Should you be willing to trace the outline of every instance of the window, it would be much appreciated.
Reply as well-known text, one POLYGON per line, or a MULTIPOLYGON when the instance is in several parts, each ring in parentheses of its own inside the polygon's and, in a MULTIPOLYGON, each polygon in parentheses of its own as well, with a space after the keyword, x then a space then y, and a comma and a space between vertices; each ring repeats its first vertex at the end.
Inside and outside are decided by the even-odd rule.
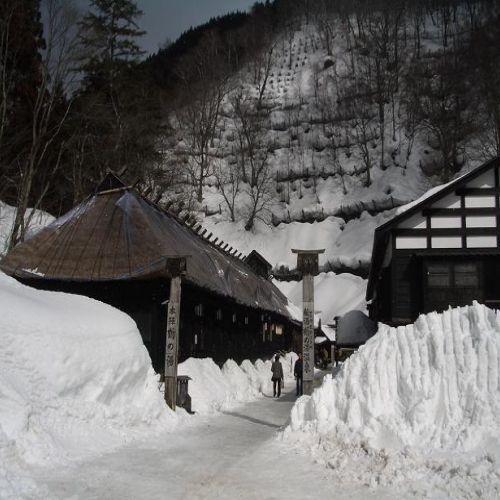
POLYGON ((454 270, 455 272, 455 285, 463 287, 474 287, 478 286, 478 280, 477 265, 474 263, 457 263, 454 270))
POLYGON ((483 301, 484 291, 482 263, 479 259, 475 260, 462 258, 450 258, 446 260, 442 259, 437 260, 429 259, 426 263, 425 272, 426 285, 424 295, 424 312, 437 311, 441 311, 445 310, 449 307, 455 307, 471 304, 473 300, 483 301))
POLYGON ((218 309, 216 313, 216 319, 220 321, 223 319, 223 314, 221 309, 218 309))
POLYGON ((450 265, 447 263, 433 262, 428 264, 427 277, 429 287, 450 287, 450 265))
POLYGON ((248 316, 246 316, 244 322, 245 325, 248 325, 249 324, 249 320, 248 316))
POLYGON ((478 266, 478 262, 468 261, 436 261, 427 263, 427 285, 431 288, 447 288, 470 287, 477 287, 479 283, 478 266))
POLYGON ((199 303, 201 304, 196 305, 195 308, 195 315, 199 317, 203 316, 203 304, 199 303))
POLYGON ((236 313, 233 313, 232 320, 233 323, 236 323, 237 321, 237 317, 236 313))

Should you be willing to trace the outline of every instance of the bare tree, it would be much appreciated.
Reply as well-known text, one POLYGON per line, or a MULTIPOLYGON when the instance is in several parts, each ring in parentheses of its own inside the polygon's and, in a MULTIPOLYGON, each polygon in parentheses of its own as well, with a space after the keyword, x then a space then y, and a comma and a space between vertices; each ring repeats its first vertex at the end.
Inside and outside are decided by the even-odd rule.
MULTIPOLYGON (((69 0, 46 0, 47 17, 45 38, 47 45, 42 57, 39 87, 33 100, 30 129, 23 132, 27 138, 25 150, 21 151, 15 161, 19 181, 17 195, 16 212, 9 240, 9 249, 13 248, 17 243, 24 240, 26 228, 30 221, 30 217, 26 220, 26 212, 31 195, 34 181, 48 156, 50 150, 60 133, 68 115, 69 107, 64 101, 65 89, 72 83, 71 70, 75 55, 77 34, 75 27, 79 15, 69 0)), ((46 193, 53 175, 59 167, 62 154, 61 149, 55 157, 50 169, 42 175, 43 185, 38 187, 38 198, 33 205, 32 215, 46 193)))
POLYGON ((323 46, 327 51, 327 53, 330 57, 333 53, 333 42, 336 36, 336 32, 334 20, 334 15, 332 2, 325 0, 317 0, 314 5, 315 7, 315 19, 323 46))
MULTIPOLYGON (((499 17, 494 17, 491 22, 486 23, 484 27, 473 32, 469 46, 471 62, 478 73, 477 82, 481 90, 482 100, 480 108, 482 116, 481 123, 483 123, 480 140, 477 147, 480 151, 483 157, 488 158, 492 156, 500 155, 500 56, 497 49, 500 39, 500 29, 498 25, 499 17)), ((467 3, 472 18, 474 6, 471 1, 467 3)), ((470 23, 477 23, 474 16, 470 23)))
POLYGON ((476 94, 471 91, 470 83, 465 77, 467 70, 464 65, 464 61, 459 52, 453 52, 439 58, 435 64, 427 63, 420 67, 417 79, 420 79, 419 94, 415 93, 411 97, 417 101, 420 127, 429 132, 437 144, 442 156, 442 179, 445 183, 450 180, 453 173, 457 171, 460 165, 457 161, 460 152, 463 148, 464 142, 474 129, 477 104, 476 94))
POLYGON ((216 180, 218 190, 222 195, 226 204, 232 222, 236 222, 236 201, 240 192, 241 172, 240 164, 235 157, 235 159, 228 161, 227 164, 220 160, 215 161, 214 168, 214 176, 216 180))
POLYGON ((246 209, 246 218, 245 229, 248 231, 254 227, 255 220, 258 219, 266 223, 270 215, 270 207, 274 202, 274 177, 271 171, 269 163, 269 154, 267 150, 258 156, 256 175, 254 184, 245 184, 244 190, 248 197, 246 209))
POLYGON ((228 69, 220 65, 220 60, 217 56, 217 47, 216 38, 212 37, 204 43, 200 43, 199 47, 192 53, 189 60, 182 63, 182 67, 177 70, 184 84, 180 96, 180 105, 177 112, 177 122, 184 132, 185 144, 184 154, 187 159, 186 168, 195 186, 198 203, 201 203, 203 198, 203 186, 206 179, 212 174, 211 163, 214 152, 216 129, 220 116, 220 112, 223 101, 229 90, 229 74, 228 69))
POLYGON ((245 229, 249 230, 253 228, 256 219, 266 220, 266 215, 269 215, 269 206, 273 201, 274 181, 269 162, 270 158, 269 144, 266 135, 269 126, 267 113, 257 109, 253 106, 249 98, 240 93, 232 96, 231 102, 234 112, 234 124, 237 136, 237 147, 236 156, 239 162, 242 179, 244 184, 242 190, 245 195, 246 203, 246 220, 245 229))

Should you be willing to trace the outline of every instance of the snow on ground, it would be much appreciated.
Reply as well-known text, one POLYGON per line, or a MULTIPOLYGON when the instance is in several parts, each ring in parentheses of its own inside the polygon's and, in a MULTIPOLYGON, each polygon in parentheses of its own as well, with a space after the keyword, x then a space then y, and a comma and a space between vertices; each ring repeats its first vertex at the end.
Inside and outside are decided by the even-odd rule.
MULTIPOLYGON (((6 252, 6 246, 9 234, 10 234, 15 215, 15 208, 8 205, 0 201, 0 259, 6 252)), ((26 234, 27 238, 33 235, 43 227, 51 223, 55 219, 51 215, 45 212, 37 210, 33 216, 26 234)), ((29 216, 30 212, 28 209, 26 220, 29 216)))
POLYGON ((414 325, 396 328, 380 325, 379 332, 345 363, 338 378, 326 377, 322 386, 310 397, 302 397, 292 410, 291 424, 284 434, 285 440, 310 451, 319 463, 326 466, 342 482, 364 484, 376 489, 380 485, 418 493, 417 497, 497 499, 500 495, 500 333, 500 314, 474 302, 471 306, 420 316, 414 325))
MULTIPOLYGON (((46 486, 55 499, 74 500, 158 500, 167 498, 171 500, 314 500, 318 499, 357 500, 374 499, 366 487, 354 485, 339 490, 337 481, 309 458, 275 437, 286 423, 295 400, 293 384, 285 383, 284 395, 278 399, 270 397, 269 393, 251 402, 207 416, 197 414, 191 417, 191 424, 175 433, 156 435, 116 451, 57 470, 37 469, 33 471, 34 477, 46 486)), ((376 500, 398 500, 402 498, 381 490, 377 491, 376 500)))
POLYGON ((138 436, 174 427, 177 418, 166 406, 160 393, 150 359, 133 319, 107 305, 85 297, 59 293, 33 290, 0 272, 0 498, 21 498, 32 486, 29 481, 19 480, 19 474, 27 467, 44 464, 63 464, 69 459, 77 459, 122 445, 138 436))
MULTIPOLYGON (((195 423, 205 416, 233 410, 245 402, 254 402, 264 393, 269 395, 272 390, 270 361, 244 362, 239 366, 229 359, 221 369, 210 359, 189 359, 179 365, 179 373, 191 376, 189 389, 198 418, 189 417, 182 409, 175 414, 166 406, 148 354, 133 320, 114 308, 86 297, 31 289, 0 272, 0 500, 52 498, 47 489, 30 479, 35 469, 50 470, 86 460, 93 461, 97 456, 150 437, 162 435, 164 440, 174 430, 181 432, 187 422, 195 423)), ((297 356, 291 352, 282 358, 286 384, 293 385, 293 365, 297 356)))

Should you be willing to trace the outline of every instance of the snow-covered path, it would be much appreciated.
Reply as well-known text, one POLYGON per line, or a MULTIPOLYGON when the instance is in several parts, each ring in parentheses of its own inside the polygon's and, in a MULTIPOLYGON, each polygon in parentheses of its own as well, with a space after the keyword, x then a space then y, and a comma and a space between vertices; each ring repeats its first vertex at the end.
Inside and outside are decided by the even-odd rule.
MULTIPOLYGON (((184 426, 177 432, 156 437, 59 471, 40 470, 36 482, 45 483, 55 498, 77 500, 130 500, 231 499, 266 499, 368 498, 374 498, 367 489, 339 488, 323 465, 315 464, 309 456, 290 449, 277 436, 277 431, 286 424, 295 398, 290 386, 280 400, 265 396, 231 411, 205 418, 194 417, 191 425, 184 426)), ((393 498, 378 490, 375 498, 393 498)))

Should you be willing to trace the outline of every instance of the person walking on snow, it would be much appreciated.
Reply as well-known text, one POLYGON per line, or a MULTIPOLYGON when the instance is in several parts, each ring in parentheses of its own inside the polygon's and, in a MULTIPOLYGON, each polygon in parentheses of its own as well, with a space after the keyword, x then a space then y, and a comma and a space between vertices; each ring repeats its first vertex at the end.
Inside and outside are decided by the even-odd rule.
POLYGON ((298 353, 298 358, 295 363, 294 368, 294 374, 296 381, 296 394, 297 396, 302 395, 302 390, 303 372, 302 353, 298 353))
POLYGON ((281 383, 283 379, 284 381, 283 368, 281 363, 279 360, 279 355, 276 356, 271 368, 272 373, 273 389, 273 397, 280 397, 281 393, 281 383))

